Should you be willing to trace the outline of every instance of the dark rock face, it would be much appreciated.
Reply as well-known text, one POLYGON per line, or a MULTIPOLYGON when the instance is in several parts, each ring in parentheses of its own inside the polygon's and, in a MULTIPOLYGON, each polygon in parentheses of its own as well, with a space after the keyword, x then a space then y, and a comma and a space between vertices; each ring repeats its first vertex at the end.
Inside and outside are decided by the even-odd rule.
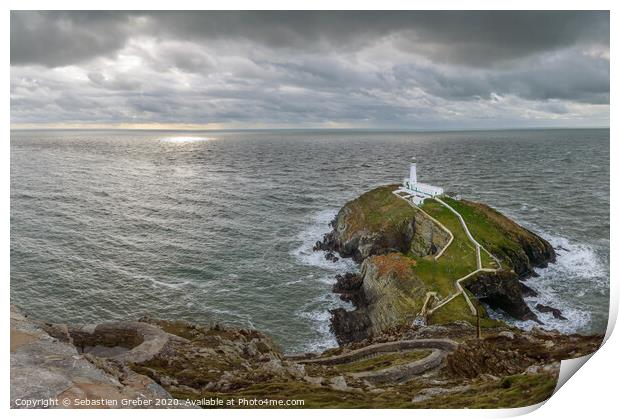
POLYGON ((482 302, 487 304, 494 309, 500 309, 516 319, 523 320, 532 320, 540 323, 536 315, 532 312, 523 299, 522 288, 517 275, 512 272, 505 270, 495 272, 484 272, 477 275, 464 283, 464 286, 478 298, 482 302))
POLYGON ((336 275, 336 282, 331 289, 335 293, 340 294, 340 298, 344 301, 351 302, 357 309, 353 311, 347 311, 341 308, 330 310, 331 316, 331 322, 330 327, 336 338, 339 344, 366 339, 369 335, 371 322, 366 310, 367 304, 363 287, 363 276, 348 272, 343 275, 336 275))
POLYGON ((530 233, 536 237, 535 244, 530 241, 523 240, 519 242, 522 248, 518 249, 504 247, 500 247, 492 250, 495 254, 503 255, 510 265, 519 276, 519 278, 524 279, 530 277, 537 277, 538 275, 534 270, 535 267, 542 268, 548 267, 548 263, 554 263, 556 259, 555 252, 550 244, 533 233, 530 233))
POLYGON ((332 256, 336 251, 341 257, 348 258, 352 258, 355 262, 360 263, 369 256, 385 254, 396 252, 406 253, 410 247, 414 232, 413 223, 404 223, 401 229, 394 231, 388 231, 380 233, 360 232, 349 239, 344 239, 337 229, 325 234, 322 241, 316 243, 313 249, 327 251, 326 259, 333 260, 332 256))
POLYGON ((334 262, 336 262, 340 259, 336 256, 335 256, 333 252, 327 252, 325 255, 325 259, 334 262))
POLYGON ((336 337, 339 344, 340 345, 351 342, 361 341, 369 337, 372 324, 366 310, 361 310, 347 311, 341 307, 336 309, 330 310, 331 318, 330 328, 336 337))
POLYGON ((567 320, 567 318, 563 316, 561 311, 558 309, 545 305, 541 304, 537 304, 536 306, 536 310, 542 313, 544 313, 551 312, 556 319, 563 320, 567 320))
POLYGON ((538 295, 538 293, 533 289, 521 282, 520 283, 521 290, 523 297, 537 297, 538 295))
POLYGON ((351 302, 354 306, 359 307, 365 305, 365 299, 363 287, 363 277, 357 274, 347 272, 343 275, 336 275, 336 282, 332 288, 332 292, 340 294, 340 298, 344 301, 351 302))

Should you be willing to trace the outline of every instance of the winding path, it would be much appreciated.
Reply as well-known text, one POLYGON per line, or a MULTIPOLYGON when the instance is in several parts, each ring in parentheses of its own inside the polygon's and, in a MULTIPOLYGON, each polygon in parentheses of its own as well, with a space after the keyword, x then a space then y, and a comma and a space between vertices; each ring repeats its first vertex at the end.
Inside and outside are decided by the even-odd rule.
POLYGON ((441 204, 446 207, 457 216, 469 240, 475 245, 477 254, 477 263, 478 269, 482 269, 482 264, 481 260, 480 249, 484 250, 497 264, 499 269, 501 269, 501 262, 483 246, 477 242, 473 236, 470 232, 468 227, 460 213, 453 208, 438 197, 432 198, 441 204))
MULTIPOLYGON (((476 261, 477 269, 460 278, 455 281, 456 292, 442 300, 432 308, 430 306, 432 299, 437 298, 436 292, 428 292, 419 316, 427 316, 448 303, 458 296, 462 294, 464 297, 472 315, 477 315, 477 311, 463 287, 461 282, 480 272, 495 272, 501 269, 501 262, 483 246, 475 240, 461 214, 444 201, 437 197, 429 197, 429 199, 433 199, 447 208, 456 215, 468 238, 472 243, 476 250, 476 261), (498 267, 497 269, 491 268, 482 268, 481 249, 489 255, 494 260, 498 267)), ((435 261, 440 258, 453 241, 454 235, 449 229, 440 222, 431 216, 410 200, 411 195, 400 195, 401 190, 397 190, 392 192, 398 197, 408 202, 411 206, 420 211, 439 226, 450 234, 450 239, 444 248, 434 256, 435 261)))
POLYGON ((406 382, 414 377, 440 365, 448 353, 453 351, 458 347, 457 343, 449 339, 418 339, 416 340, 406 340, 374 344, 366 347, 339 355, 317 358, 303 358, 299 356, 288 356, 287 359, 303 364, 330 365, 337 365, 350 363, 394 352, 405 352, 423 349, 431 349, 431 353, 422 359, 374 371, 368 371, 346 374, 352 377, 365 380, 374 384, 392 382, 406 382))

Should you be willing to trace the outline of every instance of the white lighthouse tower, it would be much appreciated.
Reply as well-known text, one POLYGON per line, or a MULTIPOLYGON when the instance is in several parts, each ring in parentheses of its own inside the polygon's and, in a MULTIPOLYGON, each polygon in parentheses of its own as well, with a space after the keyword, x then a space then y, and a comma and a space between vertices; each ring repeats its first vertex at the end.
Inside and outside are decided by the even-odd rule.
POLYGON ((417 161, 415 157, 413 157, 410 164, 410 170, 409 177, 404 179, 403 185, 394 193, 409 199, 417 205, 423 203, 426 198, 438 196, 444 193, 443 188, 418 182, 417 175, 417 161))
POLYGON ((409 182, 413 184, 416 184, 417 182, 417 175, 416 158, 414 157, 413 156, 411 161, 410 168, 410 173, 409 182))

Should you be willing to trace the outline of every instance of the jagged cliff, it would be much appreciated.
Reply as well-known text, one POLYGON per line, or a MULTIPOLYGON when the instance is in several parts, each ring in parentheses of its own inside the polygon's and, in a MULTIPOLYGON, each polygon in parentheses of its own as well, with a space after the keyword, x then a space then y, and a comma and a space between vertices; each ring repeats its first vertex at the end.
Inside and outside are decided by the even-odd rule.
MULTIPOLYGON (((422 281, 412 273, 416 261, 401 254, 392 252, 384 255, 376 255, 368 257, 362 264, 360 274, 354 276, 358 279, 356 288, 349 287, 345 298, 353 302, 357 309, 353 311, 347 311, 341 308, 332 310, 332 327, 340 343, 362 340, 407 321, 411 322, 421 307, 421 303, 428 289, 422 281)), ((334 288, 335 293, 344 290, 341 277, 337 282, 334 288)))
MULTIPOLYGON (((350 257, 361 263, 357 281, 344 281, 342 276, 333 289, 357 307, 354 311, 332 310, 332 329, 341 343, 362 339, 403 323, 411 322, 422 307, 427 291, 436 293, 438 299, 446 298, 455 292, 455 280, 476 270, 476 252, 455 215, 436 201, 428 199, 420 209, 393 194, 394 184, 372 190, 347 203, 331 223, 332 229, 314 249, 340 253, 340 257, 350 257), (439 259, 434 257, 451 240, 447 228, 454 236, 454 240, 439 259)), ((481 272, 469 278, 464 284, 469 293, 495 309, 499 309, 518 319, 538 321, 536 314, 532 312, 523 299, 524 292, 535 292, 519 281, 535 275, 533 267, 544 267, 555 260, 555 252, 549 243, 534 233, 522 227, 488 206, 470 201, 443 198, 447 204, 460 213, 476 240, 498 260, 501 266, 486 253, 482 255, 482 266, 492 272, 481 272)), ((464 300, 456 298, 427 319, 431 323, 444 323, 461 319, 475 321, 464 300)), ((483 325, 492 325, 493 321, 485 317, 483 325)))

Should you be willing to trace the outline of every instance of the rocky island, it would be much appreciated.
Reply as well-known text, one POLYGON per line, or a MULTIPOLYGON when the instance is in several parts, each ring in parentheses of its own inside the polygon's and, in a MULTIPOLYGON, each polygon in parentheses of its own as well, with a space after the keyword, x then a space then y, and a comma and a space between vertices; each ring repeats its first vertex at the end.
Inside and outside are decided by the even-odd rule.
MULTIPOLYGON (((80 400, 140 400, 134 405, 109 404, 97 407, 229 407, 488 408, 528 406, 549 398, 555 388, 561 360, 578 357, 595 351, 602 342, 602 336, 567 335, 538 328, 526 332, 488 316, 485 306, 502 311, 513 318, 541 322, 523 299, 537 291, 522 282, 536 276, 534 269, 555 262, 555 251, 548 242, 484 204, 442 196, 414 206, 396 194, 397 184, 372 189, 344 206, 331 224, 332 229, 315 247, 317 251, 325 251, 328 258, 349 257, 360 264, 359 272, 344 272, 336 278, 333 290, 353 305, 353 310, 334 309, 331 321, 339 346, 321 353, 284 354, 277 344, 260 331, 145 317, 138 320, 87 325, 53 324, 29 318, 17 308, 11 308, 11 407, 29 407, 22 400, 50 399, 71 401, 67 404, 48 407, 80 407, 80 400)), ((553 307, 539 306, 535 311, 562 315, 553 307)))
MULTIPOLYGON (((331 223, 332 229, 314 249, 337 253, 342 257, 350 257, 362 264, 359 274, 348 273, 338 277, 334 292, 340 293, 342 299, 353 302, 355 311, 332 310, 332 328, 340 343, 363 339, 399 325, 412 322, 421 311, 429 293, 436 302, 455 294, 455 281, 477 271, 463 282, 464 291, 475 299, 516 319, 539 321, 537 316, 524 301, 524 295, 532 295, 536 292, 521 281, 536 275, 534 267, 544 267, 555 261, 555 252, 548 242, 484 204, 444 197, 440 200, 428 199, 419 207, 399 198, 393 193, 399 185, 391 185, 375 189, 346 204, 331 223), (488 253, 480 252, 480 266, 477 266, 477 253, 459 219, 447 206, 459 213, 470 232, 488 253)), ((460 320, 476 322, 476 314, 471 312, 465 298, 454 298, 448 303, 432 311, 423 321, 429 324, 442 324, 460 320)), ((494 326, 480 305, 483 326, 494 326)))

